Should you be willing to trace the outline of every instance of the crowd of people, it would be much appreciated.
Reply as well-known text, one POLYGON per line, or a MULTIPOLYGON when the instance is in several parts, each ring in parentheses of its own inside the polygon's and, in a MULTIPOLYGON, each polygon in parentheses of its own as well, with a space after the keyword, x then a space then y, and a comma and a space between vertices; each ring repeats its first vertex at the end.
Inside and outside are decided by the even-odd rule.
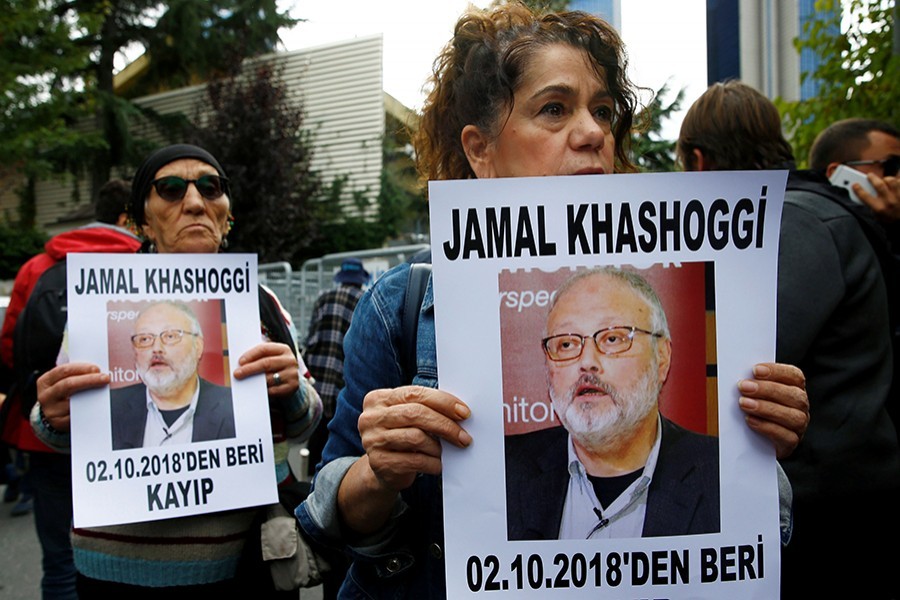
MULTIPOLYGON (((771 443, 777 459, 782 520, 782 598, 837 597, 896 598, 900 590, 891 569, 900 553, 892 544, 900 525, 894 506, 900 495, 900 446, 895 425, 900 297, 896 252, 900 211, 900 132, 892 124, 861 118, 838 121, 820 133, 811 150, 808 170, 798 170, 775 104, 748 85, 735 81, 713 84, 686 112, 677 143, 677 159, 685 171, 789 170, 778 252, 776 362, 746 365, 753 377, 736 383, 746 427, 771 443), (840 164, 862 171, 872 188, 852 184, 858 202, 829 179, 840 164)), ((410 263, 401 264, 371 283, 361 261, 350 258, 335 276, 336 289, 319 297, 305 345, 306 363, 276 297, 260 286, 260 343, 237 359, 232 378, 265 377, 279 485, 290 484, 286 445, 311 440, 316 464, 309 496, 294 505, 301 552, 311 571, 333 569, 326 597, 446 598, 441 445, 466 450, 474 441, 465 425, 478 409, 439 386, 435 345, 435 300, 430 279, 416 308, 414 373, 405 364, 410 263)), ((690 535, 720 531, 720 480, 717 438, 687 431, 660 413, 658 395, 669 374, 674 345, 665 314, 653 286, 629 269, 599 268, 580 273, 561 286, 548 309, 543 348, 549 397, 561 426, 506 439, 509 540, 690 535), (677 492, 690 510, 677 512, 659 498, 677 492), (547 514, 524 509, 539 499, 547 514)), ((435 62, 429 93, 413 139, 423 181, 637 172, 627 144, 640 106, 620 36, 605 20, 582 12, 538 13, 517 2, 485 10, 469 8, 435 62)), ((271 578, 249 541, 264 509, 251 508, 165 520, 71 530, 70 406, 82 391, 110 386, 110 375, 94 364, 68 361, 65 336, 58 357, 36 380, 34 407, 7 421, 3 439, 29 453, 37 528, 44 555, 43 598, 87 598, 119 592, 144 596, 236 591, 279 597, 271 578)), ((115 218, 97 224, 52 238, 45 253, 26 264, 15 281, 14 301, 21 308, 42 272, 71 252, 216 253, 226 249, 232 199, 226 173, 210 151, 178 143, 151 153, 137 170, 115 218), (123 229, 126 216, 136 233, 123 229)), ((112 408, 128 448, 234 437, 233 413, 206 436, 201 419, 216 389, 196 372, 204 334, 188 309, 173 302, 149 306, 137 319, 131 340, 142 383, 113 392, 134 396, 128 410, 112 408), (150 375, 185 363, 184 374, 161 382, 150 375)), ((3 326, 2 361, 12 366, 12 334, 19 311, 11 309, 3 326)), ((294 586, 314 585, 322 579, 306 574, 294 586)))

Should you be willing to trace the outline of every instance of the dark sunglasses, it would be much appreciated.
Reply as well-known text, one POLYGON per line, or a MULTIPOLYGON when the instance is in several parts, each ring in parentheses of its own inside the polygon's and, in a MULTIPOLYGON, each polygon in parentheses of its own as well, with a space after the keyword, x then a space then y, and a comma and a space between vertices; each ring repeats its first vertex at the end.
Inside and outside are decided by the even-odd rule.
POLYGON ((848 161, 844 163, 849 166, 864 165, 881 165, 885 177, 891 176, 892 177, 897 175, 898 171, 900 171, 900 155, 891 155, 887 158, 882 160, 866 160, 848 161))
POLYGON ((196 179, 187 179, 177 176, 168 176, 157 179, 151 182, 157 193, 164 200, 174 202, 182 200, 186 194, 189 184, 193 184, 201 196, 208 200, 215 200, 227 193, 228 185, 227 178, 216 175, 204 175, 196 179))

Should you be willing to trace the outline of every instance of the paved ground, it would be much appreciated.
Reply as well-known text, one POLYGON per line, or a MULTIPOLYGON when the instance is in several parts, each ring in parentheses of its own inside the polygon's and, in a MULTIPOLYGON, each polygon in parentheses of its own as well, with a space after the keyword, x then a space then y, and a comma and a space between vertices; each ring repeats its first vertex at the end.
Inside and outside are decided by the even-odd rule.
MULTIPOLYGON (((32 515, 13 517, 9 514, 14 504, 0 503, 0 562, 0 600, 40 600, 39 584, 41 571, 40 560, 40 547, 35 533, 32 515)), ((0 486, 0 498, 5 490, 5 486, 0 486)))
MULTIPOLYGON (((0 503, 0 600, 40 600, 41 552, 34 528, 32 515, 14 517, 10 515, 13 504, 0 503)), ((322 600, 322 592, 320 587, 301 591, 298 600, 322 600)), ((5 491, 5 485, 0 485, 0 499, 5 491)))

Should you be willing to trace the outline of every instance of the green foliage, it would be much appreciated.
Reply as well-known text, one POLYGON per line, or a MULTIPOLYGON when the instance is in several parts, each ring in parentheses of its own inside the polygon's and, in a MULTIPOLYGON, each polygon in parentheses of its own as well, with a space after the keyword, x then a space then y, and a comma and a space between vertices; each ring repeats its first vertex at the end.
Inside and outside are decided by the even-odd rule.
POLYGON ((428 209, 423 187, 407 185, 405 178, 397 176, 397 170, 387 162, 382 172, 380 192, 377 200, 378 208, 377 226, 381 229, 382 238, 380 243, 370 247, 380 246, 386 239, 394 239, 406 235, 412 238, 405 241, 412 243, 422 236, 428 234, 428 209))
POLYGON ((683 87, 669 104, 664 104, 663 100, 670 92, 667 82, 655 94, 652 101, 648 104, 636 118, 636 122, 642 124, 640 128, 636 129, 631 136, 631 149, 634 162, 642 172, 667 172, 675 170, 675 141, 667 140, 663 138, 661 133, 663 121, 672 118, 673 114, 680 110, 685 94, 683 87))
MULTIPOLYGON (((376 202, 376 213, 370 217, 349 214, 342 210, 335 216, 334 209, 338 202, 347 178, 342 178, 332 183, 326 191, 326 198, 320 205, 319 229, 321 235, 310 257, 314 257, 332 253, 382 247, 389 240, 401 239, 408 234, 413 237, 428 232, 428 214, 424 191, 418 180, 414 162, 410 154, 410 138, 407 126, 388 112, 386 116, 386 133, 382 143, 383 155, 383 167, 380 179, 380 189, 376 202)), ((367 206, 369 201, 363 194, 357 194, 359 202, 367 206)))
POLYGON ((22 228, 16 224, 0 221, 0 279, 13 279, 23 263, 36 254, 43 252, 43 246, 48 237, 42 232, 34 228, 22 228))
POLYGON ((246 77, 234 76, 209 82, 206 100, 199 110, 210 115, 205 124, 193 133, 193 142, 213 150, 229 177, 235 225, 229 235, 229 246, 236 251, 257 252, 261 263, 284 261, 298 263, 307 256, 317 234, 314 208, 319 205, 324 192, 320 175, 311 169, 312 142, 303 129, 304 116, 302 106, 296 102, 282 77, 279 68, 271 63, 257 65, 246 77))
POLYGON ((309 258, 340 252, 382 247, 388 239, 396 238, 401 232, 410 230, 411 220, 425 211, 426 204, 422 193, 412 193, 401 185, 384 169, 381 176, 381 188, 377 200, 377 213, 373 218, 367 218, 356 215, 347 215, 345 211, 341 211, 338 221, 333 218, 333 207, 337 206, 346 178, 337 180, 328 188, 325 199, 320 205, 321 220, 318 229, 321 235, 310 249, 309 258), (331 219, 327 217, 325 213, 331 213, 331 219))
MULTIPOLYGON (((54 172, 63 172, 86 165, 84 157, 103 145, 100 134, 74 128, 73 124, 91 116, 90 98, 75 84, 89 60, 89 50, 76 42, 86 24, 78 18, 58 9, 53 3, 36 0, 1 0, 0 5, 0 166, 0 177, 40 178, 54 172)), ((24 195, 20 217, 27 228, 33 225, 33 197, 24 195)))
POLYGON ((799 164, 805 164, 810 146, 818 133, 834 122, 845 118, 858 117, 881 119, 896 125, 900 123, 900 50, 892 47, 892 35, 896 10, 892 1, 876 0, 816 0, 816 14, 829 16, 812 19, 805 24, 806 40, 794 40, 798 51, 809 49, 819 56, 821 62, 814 73, 803 76, 818 79, 819 87, 816 97, 804 101, 788 102, 781 99, 775 100, 784 120, 785 131, 791 141, 799 164), (840 18, 843 10, 850 17, 843 19, 843 31, 840 18))
POLYGON ((278 40, 278 30, 297 22, 278 10, 275 0, 114 0, 0 0, 0 163, 6 170, 42 177, 51 172, 89 173, 94 192, 109 178, 112 167, 137 163, 147 146, 131 134, 129 116, 139 110, 134 104, 113 94, 114 56, 127 48, 143 47, 149 58, 149 67, 131 91, 133 95, 194 83, 210 74, 233 72, 240 59, 273 50, 278 40))
MULTIPOLYGON (((385 235, 389 238, 396 238, 404 233, 413 236, 412 241, 428 233, 428 209, 424 187, 419 178, 414 159, 409 128, 406 123, 388 113, 386 117, 386 132, 383 144, 383 169, 379 201, 381 217, 386 224, 385 235)), ((416 116, 410 115, 406 118, 414 120, 416 116)))
POLYGON ((490 6, 494 7, 517 2, 525 5, 537 12, 559 12, 569 10, 569 0, 494 0, 490 6))
POLYGON ((151 59, 149 67, 137 85, 129 90, 130 98, 155 92, 161 89, 181 87, 218 76, 234 75, 243 59, 274 50, 279 40, 278 30, 283 27, 290 27, 298 21, 278 11, 276 0, 170 0, 163 4, 164 10, 150 27, 146 12, 142 13, 138 23, 130 19, 122 29, 118 44, 122 47, 136 38, 143 43, 151 59))
MULTIPOLYGON (((359 216, 344 217, 341 221, 321 221, 319 228, 320 235, 310 250, 309 254, 305 259, 313 258, 331 253, 381 247, 385 239, 384 229, 379 223, 370 221, 359 216)), ((336 199, 330 202, 323 203, 322 208, 338 206, 336 199)), ((329 211, 333 214, 333 210, 329 211)))

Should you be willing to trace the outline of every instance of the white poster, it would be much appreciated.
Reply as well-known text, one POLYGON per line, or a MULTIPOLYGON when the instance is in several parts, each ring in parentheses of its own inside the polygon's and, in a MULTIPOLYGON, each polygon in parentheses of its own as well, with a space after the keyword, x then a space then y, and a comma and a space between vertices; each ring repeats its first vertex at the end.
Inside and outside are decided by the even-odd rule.
POLYGON ((469 404, 473 415, 462 424, 474 439, 468 448, 442 446, 447 597, 666 599, 777 598, 779 586, 779 516, 774 451, 769 441, 748 429, 738 405, 738 381, 750 377, 753 364, 774 360, 778 237, 786 175, 784 171, 641 174, 432 182, 429 187, 439 385, 469 404))
POLYGON ((75 527, 99 526, 173 518, 277 502, 271 428, 265 379, 261 374, 238 382, 232 376, 240 356, 260 341, 256 255, 245 254, 137 255, 101 254, 70 254, 67 260, 69 361, 93 363, 111 374, 111 385, 77 394, 71 398, 71 426, 74 520, 75 527))

